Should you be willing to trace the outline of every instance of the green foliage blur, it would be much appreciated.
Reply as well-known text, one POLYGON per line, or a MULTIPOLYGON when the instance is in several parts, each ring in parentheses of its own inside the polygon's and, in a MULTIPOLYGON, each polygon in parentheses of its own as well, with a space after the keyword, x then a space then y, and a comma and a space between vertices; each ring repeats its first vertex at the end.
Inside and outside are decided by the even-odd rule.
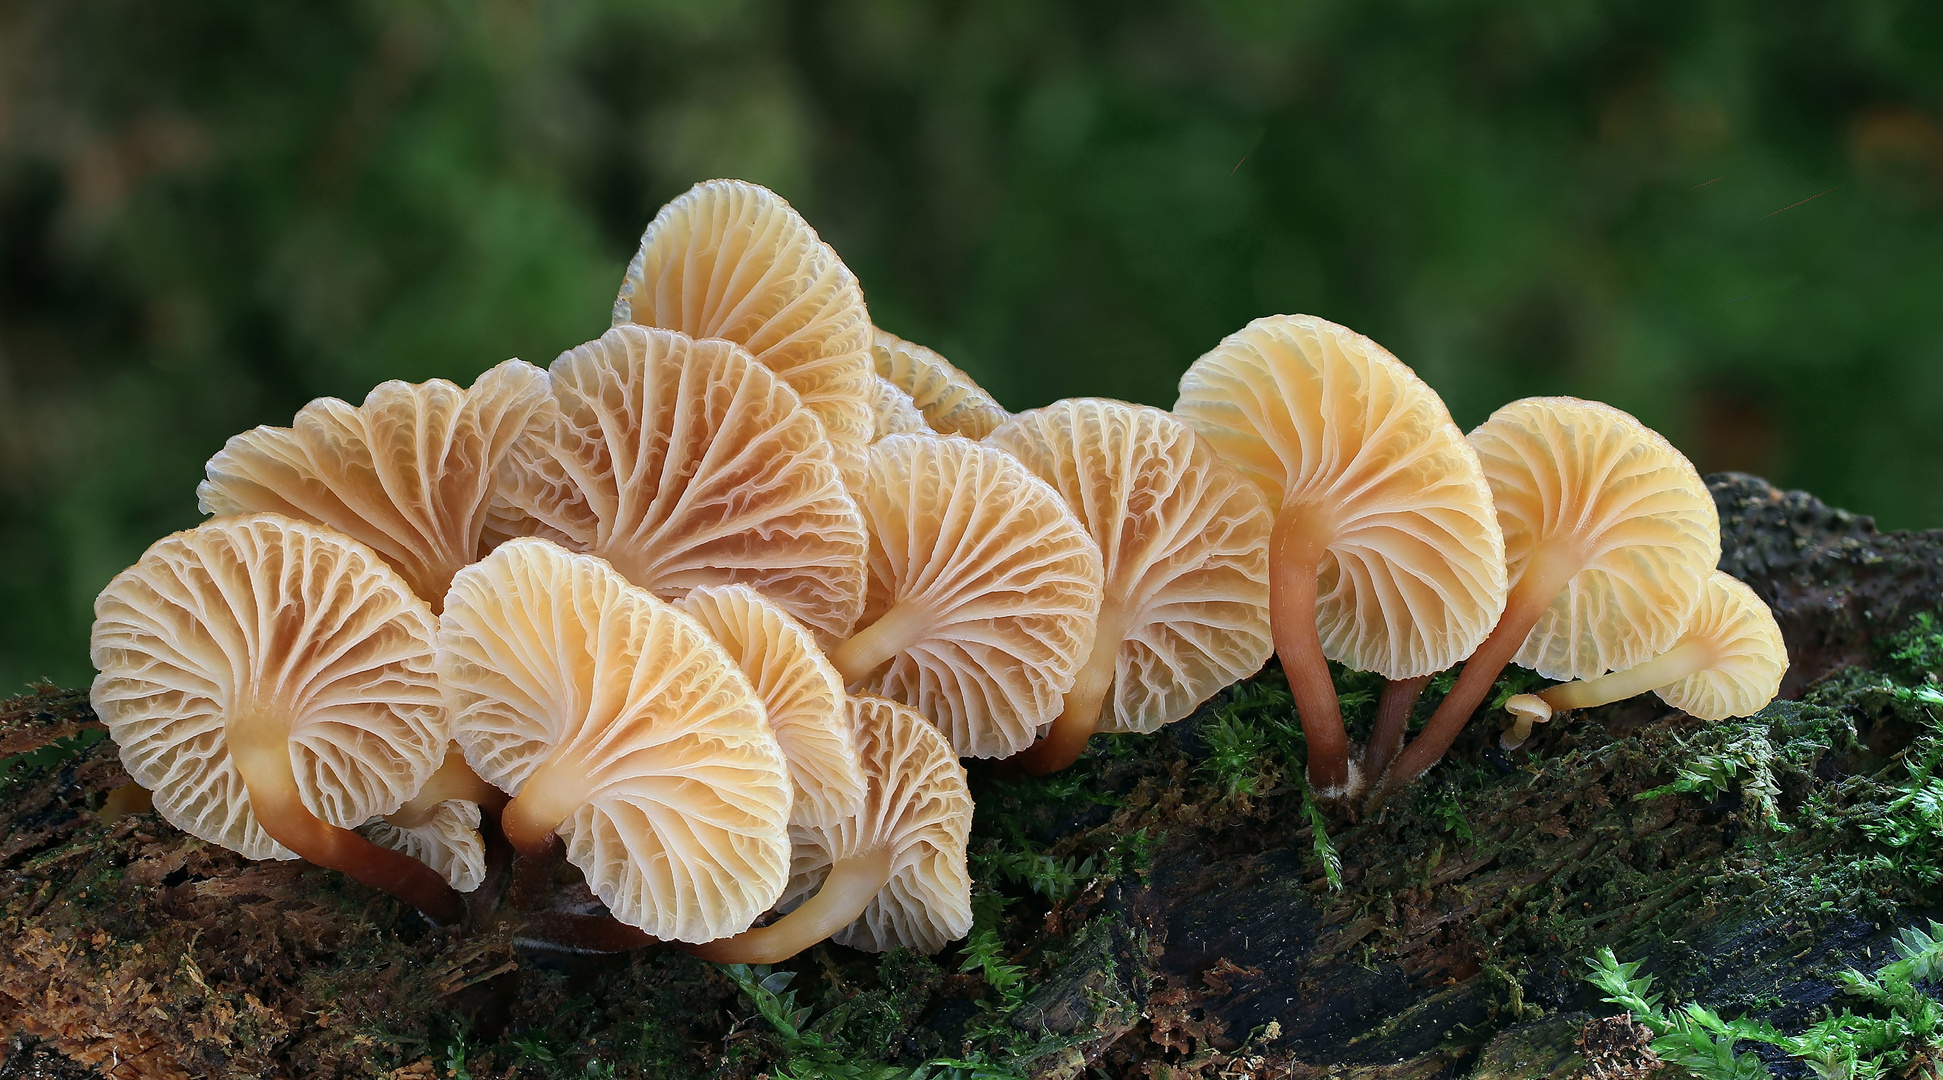
POLYGON ((938 348, 1017 409, 1080 393, 1171 404, 1180 370, 1223 336, 1263 313, 1311 311, 1368 333, 1418 369, 1467 428, 1516 396, 1565 393, 1611 400, 1666 433, 1704 469, 1748 468, 1904 528, 1943 522, 1943 7, 1917 0, 1750 4, 1697 0, 1513 0, 1492 4, 1302 0, 921 3, 909 0, 601 0, 587 3, 227 0, 13 0, 0 5, 0 681, 84 682, 91 597, 159 535, 193 524, 200 466, 233 432, 289 419, 317 394, 359 399, 378 380, 470 377, 511 354, 541 363, 603 330, 622 268, 655 208, 699 179, 734 175, 770 185, 795 203, 861 276, 878 325, 938 348))

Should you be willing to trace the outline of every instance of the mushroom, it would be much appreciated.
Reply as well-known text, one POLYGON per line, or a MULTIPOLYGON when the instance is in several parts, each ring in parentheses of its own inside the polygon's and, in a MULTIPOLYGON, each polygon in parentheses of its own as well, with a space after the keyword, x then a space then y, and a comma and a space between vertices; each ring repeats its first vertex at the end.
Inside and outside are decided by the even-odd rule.
POLYGON ((969 932, 972 920, 965 852, 973 811, 964 772, 948 742, 922 715, 900 704, 864 694, 851 698, 850 709, 867 787, 862 810, 831 822, 790 827, 793 845, 790 884, 779 907, 788 913, 770 925, 689 949, 706 960, 728 963, 776 963, 826 938, 866 951, 883 952, 901 946, 932 954, 969 932))
POLYGON ((737 345, 721 340, 695 341, 678 332, 624 324, 556 359, 549 372, 557 407, 553 429, 521 441, 507 458, 494 508, 497 530, 508 535, 535 534, 606 560, 629 581, 672 601, 698 585, 738 582, 753 586, 817 632, 837 638, 849 632, 863 604, 866 541, 862 519, 843 482, 823 427, 784 383, 737 345))
POLYGON ((303 859, 338 870, 407 901, 443 923, 458 920, 459 898, 437 872, 399 852, 372 844, 353 830, 371 818, 396 811, 431 776, 449 739, 434 669, 432 614, 398 574, 367 546, 323 528, 265 513, 220 518, 159 540, 131 567, 115 577, 96 600, 90 655, 99 672, 90 695, 131 777, 152 792, 155 808, 178 829, 254 859, 303 859))
POLYGON ((1101 549, 1104 573, 1103 597, 1094 644, 1047 735, 1015 760, 1030 773, 1041 774, 1071 765, 1094 731, 1149 732, 1189 714, 1203 699, 1258 670, 1271 653, 1267 545, 1272 521, 1262 492, 1218 459, 1210 445, 1177 417, 1158 409, 1102 399, 1072 399, 1016 415, 984 440, 1008 452, 1058 491, 1101 549))
POLYGON ((932 430, 908 393, 881 376, 873 376, 873 386, 874 440, 892 434, 928 432, 932 430))
POLYGON ((478 887, 485 875, 485 844, 479 831, 483 808, 497 813, 507 797, 472 771, 456 744, 448 744, 442 763, 422 787, 395 812, 366 823, 359 831, 374 843, 403 852, 439 871, 458 892, 469 892, 478 887))
POLYGON ((1374 803, 1422 774, 1446 752, 1508 662, 1513 660, 1551 679, 1580 679, 1634 666, 1670 649, 1688 626, 1720 553, 1718 516, 1711 496, 1688 460, 1656 433, 1619 409, 1599 403, 1564 397, 1524 399, 1502 407, 1469 436, 1485 469, 1503 529, 1511 589, 1501 618, 1415 740, 1392 762, 1374 803))
POLYGON ((1548 719, 1555 710, 1592 708, 1651 691, 1676 708, 1705 721, 1755 714, 1776 696, 1788 665, 1785 643, 1771 610, 1746 584, 1717 569, 1708 577, 1700 605, 1687 629, 1672 649, 1640 664, 1594 678, 1552 686, 1536 694, 1515 696, 1506 705, 1518 721, 1505 741, 1513 749, 1528 736, 1531 723, 1548 719))
POLYGON ((1101 563, 1098 548, 1056 492, 1007 453, 960 438, 913 434, 889 436, 870 447, 866 479, 857 496, 871 535, 868 591, 859 629, 829 653, 852 693, 871 693, 909 704, 940 726, 961 756, 1003 757, 1024 749, 1056 714, 1093 640, 1101 598, 1101 563))
POLYGON ((662 208, 643 234, 640 247, 627 270, 612 312, 614 326, 632 323, 681 331, 697 338, 722 338, 743 346, 761 363, 782 377, 824 425, 846 475, 860 471, 862 450, 873 438, 870 383, 872 327, 857 280, 832 250, 785 200, 765 188, 734 179, 702 182, 662 208))
POLYGON ((1477 457, 1435 393, 1378 344, 1343 327, 1311 316, 1274 316, 1256 320, 1196 361, 1183 376, 1175 412, 1209 440, 1218 454, 1265 488, 1275 516, 1270 542, 1271 606, 1275 645, 1295 699, 1307 744, 1309 784, 1324 799, 1347 799, 1365 779, 1353 774, 1328 659, 1401 681, 1425 677, 1462 659, 1488 634, 1504 604, 1506 581, 1502 538, 1477 457))
POLYGON ((206 464, 207 478, 197 489, 201 511, 217 515, 268 511, 323 525, 367 544, 403 575, 415 593, 438 610, 454 572, 481 556, 481 535, 496 473, 511 444, 530 426, 545 423, 546 375, 532 365, 511 359, 485 372, 466 390, 439 378, 418 385, 389 380, 374 388, 358 408, 335 398, 319 398, 300 410, 290 428, 259 427, 235 436, 206 464))
POLYGON ((501 813, 501 830, 522 857, 543 859, 564 836, 567 856, 615 918, 662 940, 705 941, 741 931, 776 901, 787 878, 790 789, 787 767, 755 692, 729 655, 693 619, 628 582, 597 558, 572 554, 540 538, 511 540, 456 576, 438 627, 438 669, 459 746, 478 775, 514 796, 501 813))
POLYGON ((931 430, 944 434, 954 434, 981 440, 1011 416, 971 378, 934 351, 877 329, 871 352, 877 374, 909 395, 931 430))
POLYGON ((864 779, 860 769, 842 679, 805 628, 780 608, 747 586, 699 586, 676 605, 699 622, 736 662, 762 702, 769 724, 787 761, 795 793, 791 813, 792 827, 813 819, 837 819, 854 813, 864 794, 864 779))

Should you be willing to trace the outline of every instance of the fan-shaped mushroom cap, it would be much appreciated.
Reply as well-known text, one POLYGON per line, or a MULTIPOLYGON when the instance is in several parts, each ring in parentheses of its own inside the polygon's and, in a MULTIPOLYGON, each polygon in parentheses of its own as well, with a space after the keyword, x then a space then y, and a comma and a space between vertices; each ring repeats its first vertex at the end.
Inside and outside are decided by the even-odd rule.
POLYGON ((221 515, 269 511, 326 526, 367 544, 404 576, 415 593, 437 609, 454 572, 481 556, 481 535, 496 473, 509 447, 527 428, 543 423, 548 400, 545 374, 531 365, 512 359, 483 373, 468 391, 439 378, 418 385, 389 380, 373 389, 359 408, 334 398, 319 398, 300 410, 290 428, 259 427, 235 436, 207 464, 207 479, 198 486, 199 506, 206 513, 221 515))
POLYGON ((409 826, 396 824, 381 818, 369 822, 359 830, 366 838, 383 847, 402 852, 437 871, 458 892, 471 892, 483 881, 486 867, 484 843, 480 832, 481 810, 477 804, 454 798, 437 804, 423 822, 409 826))
POLYGON ((861 629, 830 654, 852 691, 875 694, 910 704, 939 725, 962 756, 994 757, 1019 752, 1055 714, 1094 638, 1101 595, 1100 551, 1056 492, 1005 452, 953 437, 897 434, 870 447, 869 470, 859 496, 871 537, 869 585, 861 629))
POLYGON ((677 606, 698 621, 738 664, 763 703, 770 724, 788 764, 796 791, 791 820, 793 825, 813 819, 828 820, 854 813, 863 796, 863 783, 842 680, 807 630, 777 606, 746 586, 704 586, 691 591, 677 606))
POLYGON ((1672 647, 1690 620, 1720 552, 1718 516, 1713 500, 1691 464, 1663 438, 1623 411, 1601 403, 1562 398, 1528 398, 1502 407, 1470 435, 1489 480, 1505 538, 1506 564, 1514 583, 1533 571, 1535 554, 1557 567, 1540 571, 1571 575, 1524 641, 1514 661, 1556 680, 1587 678, 1639 664, 1672 647))
POLYGON ((1664 701, 1695 717, 1712 721, 1755 714, 1775 698, 1788 665, 1785 642, 1771 610, 1748 585, 1718 570, 1711 575, 1700 606, 1683 640, 1707 643, 1711 661, 1694 674, 1654 690, 1664 701))
POLYGON ((1073 399, 1019 414, 987 436, 986 443, 1007 451, 1058 491, 1100 547, 1104 562, 1104 595, 1094 647, 1065 705, 1097 715, 1062 717, 1057 724, 1076 723, 1089 730, 1147 732, 1183 717, 1219 689, 1257 671, 1273 650, 1269 624, 1267 551, 1271 520, 1262 492, 1217 458, 1212 448, 1182 421, 1162 410, 1102 399, 1073 399))
POLYGON ((873 376, 874 438, 880 438, 891 434, 912 433, 927 433, 932 430, 907 393, 882 376, 873 376))
POLYGON ((733 179, 700 183, 664 207, 644 233, 639 250, 629 266, 614 306, 613 325, 632 323, 681 331, 695 338, 719 338, 737 342, 785 380, 824 424, 842 462, 857 461, 873 434, 869 378, 872 329, 861 291, 852 273, 785 200, 760 186, 733 179))
POLYGON ((448 731, 433 667, 433 621, 428 607, 371 548, 325 529, 270 513, 216 519, 159 541, 97 597, 90 656, 99 671, 91 695, 131 777, 153 792, 155 807, 171 825, 254 859, 300 857, 266 831, 254 812, 250 785, 281 774, 294 780, 303 807, 327 824, 348 830, 396 809, 432 775, 444 752, 448 731))
POLYGON ((700 584, 747 583, 822 634, 846 635, 862 605, 866 543, 862 519, 845 488, 823 428, 782 381, 729 341, 694 341, 677 332, 627 325, 558 357, 549 371, 559 410, 553 431, 518 443, 503 469, 495 511, 505 535, 534 534, 600 556, 635 584, 672 600, 700 584))
POLYGON ((871 352, 877 374, 908 394, 932 431, 944 434, 953 434, 981 440, 1011 415, 972 379, 933 351, 877 329, 871 352))
POLYGON ((857 921, 831 938, 839 944, 879 953, 901 946, 932 954, 969 932, 972 920, 966 850, 973 809, 964 771, 950 745, 924 717, 901 704, 865 695, 851 698, 850 710, 868 789, 862 811, 826 828, 792 826, 791 880, 779 907, 790 911, 819 890, 834 863, 876 851, 891 852, 890 878, 857 921))
POLYGON ((528 851, 556 832, 566 838, 568 858, 617 918, 663 940, 705 941, 741 930, 775 902, 787 877, 788 770, 754 690, 726 652, 694 620, 623 579, 599 559, 569 553, 541 539, 511 540, 456 576, 439 628, 439 672, 465 759, 480 776, 516 796, 502 813, 502 827, 515 846, 528 851))
POLYGON ((1374 341, 1313 316, 1273 316, 1256 320, 1196 361, 1183 376, 1175 412, 1209 440, 1217 453, 1263 487, 1276 514, 1293 507, 1328 544, 1318 566, 1317 620, 1325 655, 1350 667, 1401 679, 1435 673, 1466 657, 1489 634, 1504 605, 1506 582, 1502 537, 1476 457, 1435 392, 1374 341))

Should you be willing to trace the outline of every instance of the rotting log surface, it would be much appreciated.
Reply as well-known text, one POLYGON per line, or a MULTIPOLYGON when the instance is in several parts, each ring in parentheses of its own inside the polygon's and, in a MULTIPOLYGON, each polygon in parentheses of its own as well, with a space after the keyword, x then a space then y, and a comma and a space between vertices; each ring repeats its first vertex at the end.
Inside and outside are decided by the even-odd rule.
MULTIPOLYGON (((974 768, 980 814, 975 862, 1004 958, 1024 968, 1018 1006, 1008 1009, 960 956, 876 958, 825 945, 788 965, 828 1041, 859 1061, 908 1063, 982 1046, 1034 1076, 1578 1077, 1593 1057, 1612 1075, 1640 1074, 1640 1035, 1580 979, 1584 957, 1603 944, 1643 960, 1674 994, 1798 1027, 1838 997, 1834 973, 1877 963, 1896 928, 1919 923, 1936 899, 1911 868, 1856 869, 1881 854, 1856 830, 1914 728, 1849 668, 1878 662, 1878 640, 1943 605, 1943 532, 1878 534, 1871 522, 1745 476, 1714 476, 1727 568, 1774 606, 1794 657, 1785 697, 1757 726, 1777 749, 1772 802, 1792 830, 1767 828, 1754 795, 1636 797, 1720 734, 1648 697, 1550 724, 1511 758, 1495 751, 1495 726, 1481 716, 1428 782, 1372 820, 1329 823, 1344 864, 1340 890, 1324 882, 1295 771, 1271 761, 1245 786, 1216 770, 1247 687, 1226 693, 1160 738, 1109 740, 1070 777, 1008 785, 974 768)), ((447 935, 352 881, 299 863, 253 863, 185 836, 148 813, 105 824, 94 810, 126 778, 105 740, 62 755, 97 730, 82 693, 46 688, 0 708, 0 1035, 11 1041, 0 1077, 439 1076, 761 1076, 790 1052, 720 971, 673 951, 600 958, 544 957, 517 949, 506 932, 447 935)), ((1269 671, 1253 682, 1271 699, 1280 677, 1269 671)))

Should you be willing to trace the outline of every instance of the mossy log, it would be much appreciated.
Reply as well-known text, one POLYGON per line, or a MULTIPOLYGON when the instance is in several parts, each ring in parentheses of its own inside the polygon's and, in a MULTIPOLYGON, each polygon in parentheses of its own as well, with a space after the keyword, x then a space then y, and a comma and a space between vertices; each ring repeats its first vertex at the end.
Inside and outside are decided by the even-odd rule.
POLYGON ((299 863, 254 863, 185 836, 148 812, 118 816, 109 797, 127 780, 80 692, 44 688, 0 707, 0 1033, 11 1042, 0 1077, 762 1076, 788 1065, 796 1076, 973 1054, 1031 1077, 1513 1078, 1656 1075, 1645 1032, 1584 982, 1585 958, 1602 945, 1644 962, 1673 996, 1797 1029, 1843 997, 1835 974, 1881 962, 1894 932, 1935 914, 1943 841, 1896 841, 1904 751, 1927 730, 1898 687, 1922 680, 1920 656, 1890 677, 1881 642, 1943 604, 1943 532, 1877 534, 1870 522, 1747 477, 1715 476, 1728 570, 1750 582, 1777 612, 1794 660, 1782 701, 1751 721, 1709 726, 1645 698, 1553 722, 1513 756, 1496 750, 1496 727, 1483 715, 1428 781, 1369 820, 1324 819, 1304 801, 1297 768, 1262 733, 1290 719, 1273 670, 1223 695, 1161 737, 1108 739, 1071 774, 1015 783, 975 767, 980 924, 973 943, 931 958, 820 947, 791 963, 805 1036, 787 1040, 725 971, 670 950, 581 958, 523 951, 505 928, 445 933, 351 880, 299 863), (1699 759, 1726 763, 1719 785, 1643 798, 1699 759), (1317 822, 1342 858, 1336 886, 1317 848, 1317 822), (1235 765, 1238 745, 1265 751, 1259 766, 1235 765))

